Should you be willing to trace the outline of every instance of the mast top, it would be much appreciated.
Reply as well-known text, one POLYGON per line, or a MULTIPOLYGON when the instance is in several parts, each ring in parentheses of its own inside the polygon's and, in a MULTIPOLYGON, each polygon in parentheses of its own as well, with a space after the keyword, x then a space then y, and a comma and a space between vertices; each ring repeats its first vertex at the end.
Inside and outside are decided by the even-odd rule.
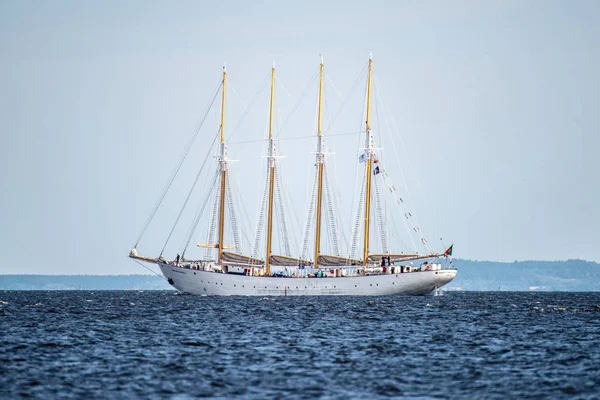
POLYGON ((369 60, 372 61, 373 57, 372 56, 372 52, 370 52, 369 55, 369 60))
POLYGON ((324 63, 323 57, 322 54, 319 54, 320 58, 320 64, 323 65, 324 63))
POLYGON ((225 74, 226 70, 226 64, 224 61, 223 66, 223 71, 225 74))

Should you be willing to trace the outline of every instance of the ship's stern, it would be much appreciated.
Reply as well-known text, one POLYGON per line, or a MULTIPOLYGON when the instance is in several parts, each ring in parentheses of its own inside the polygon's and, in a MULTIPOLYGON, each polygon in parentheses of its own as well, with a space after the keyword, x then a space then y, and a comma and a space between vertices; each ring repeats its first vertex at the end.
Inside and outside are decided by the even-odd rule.
POLYGON ((455 269, 444 269, 436 271, 435 272, 435 278, 436 290, 452 281, 456 276, 457 274, 457 270, 455 269))

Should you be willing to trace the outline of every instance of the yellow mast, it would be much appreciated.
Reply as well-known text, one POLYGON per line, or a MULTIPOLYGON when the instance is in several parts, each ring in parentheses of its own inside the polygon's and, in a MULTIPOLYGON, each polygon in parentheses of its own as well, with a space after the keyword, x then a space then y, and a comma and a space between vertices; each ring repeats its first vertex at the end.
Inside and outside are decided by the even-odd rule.
POLYGON ((221 174, 219 220, 218 254, 217 259, 218 264, 221 264, 223 248, 224 226, 225 202, 226 178, 226 172, 227 166, 226 157, 225 138, 224 134, 225 114, 226 90, 227 81, 226 76, 226 68, 224 65, 223 70, 222 95, 221 122, 221 147, 220 158, 221 174))
POLYGON ((363 266, 366 267, 369 253, 369 234, 370 212, 371 179, 372 162, 373 154, 373 136, 370 124, 371 89, 372 79, 372 57, 371 54, 369 59, 368 78, 367 101, 366 126, 366 175, 365 206, 365 220, 364 235, 363 258, 363 266))
POLYGON ((269 187, 268 210, 267 235, 267 243, 265 263, 265 273, 267 276, 271 276, 270 269, 271 244, 272 238, 272 228, 273 206, 274 179, 275 163, 275 152, 273 136, 273 118, 274 96, 275 89, 274 85, 275 81, 275 68, 273 64, 272 69, 270 103, 269 126, 269 155, 268 159, 269 171, 269 187))
POLYGON ((323 80, 324 66, 323 59, 321 56, 320 69, 319 94, 318 125, 318 148, 317 152, 318 178, 317 206, 316 215, 315 246, 314 266, 318 269, 318 262, 320 251, 321 218, 322 200, 323 170, 324 156, 323 158, 322 125, 322 108, 323 86, 323 80))

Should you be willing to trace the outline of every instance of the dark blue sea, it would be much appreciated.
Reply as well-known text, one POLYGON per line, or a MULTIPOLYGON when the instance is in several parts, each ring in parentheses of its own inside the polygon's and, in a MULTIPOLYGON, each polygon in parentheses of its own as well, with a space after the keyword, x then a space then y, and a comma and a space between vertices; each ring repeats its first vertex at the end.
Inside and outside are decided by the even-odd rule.
POLYGON ((428 398, 445 399, 600 398, 600 295, 595 293, 574 293, 448 292, 438 297, 327 297, 275 298, 193 297, 169 291, 8 291, 0 292, 0 398, 69 398, 88 399, 151 398, 184 399, 207 397, 230 399, 327 399, 428 398))

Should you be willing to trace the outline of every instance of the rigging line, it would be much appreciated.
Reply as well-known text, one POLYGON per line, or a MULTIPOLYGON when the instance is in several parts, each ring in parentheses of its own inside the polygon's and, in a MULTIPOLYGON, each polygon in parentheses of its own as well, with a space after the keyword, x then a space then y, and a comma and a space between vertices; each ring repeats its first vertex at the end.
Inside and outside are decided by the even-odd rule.
MULTIPOLYGON (((402 146, 402 149, 406 149, 406 146, 402 138, 402 135, 399 134, 400 130, 399 130, 391 112, 391 111, 385 102, 382 93, 381 98, 382 105, 384 109, 384 115, 387 127, 388 126, 392 132, 392 130, 396 132, 402 146), (391 125, 387 121, 387 115, 389 115, 391 121, 391 125)), ((416 170, 409 157, 407 152, 404 158, 408 161, 409 166, 413 173, 421 194, 424 194, 422 187, 416 173, 416 170)), ((395 149, 395 145, 393 141, 392 142, 396 157, 397 165, 401 168, 399 162, 400 158, 397 157, 397 153, 395 149)), ((423 201, 425 205, 429 208, 426 196, 423 196, 423 201)), ((375 77, 375 83, 378 91, 382 91, 379 88, 377 77, 375 77)), ((407 186, 406 188, 408 195, 412 197, 412 196, 407 186)))
POLYGON ((380 179, 374 179, 375 194, 375 198, 376 218, 377 216, 376 222, 378 222, 379 234, 382 253, 388 253, 388 247, 386 233, 386 226, 387 226, 383 212, 384 210, 381 203, 380 188, 380 179))
POLYGON ((200 219, 204 213, 204 210, 209 202, 211 197, 214 190, 214 186, 218 178, 215 172, 215 177, 209 190, 206 190, 206 194, 204 197, 204 202, 199 204, 189 229, 186 237, 187 239, 183 245, 182 243, 181 254, 182 259, 188 249, 188 248, 200 219))
MULTIPOLYGON (((418 233, 419 229, 418 226, 413 222, 412 218, 412 214, 408 211, 403 215, 407 216, 407 215, 411 216, 410 224, 413 229, 409 229, 407 221, 408 217, 403 218, 403 222, 408 233, 409 238, 411 241, 416 252, 417 248, 418 249, 413 238, 413 231, 418 233)), ((396 149, 394 141, 390 139, 395 155, 396 161, 398 166, 406 189, 408 194, 410 194, 405 178, 402 168, 399 163, 399 158, 396 149)), ((375 84, 375 105, 378 127, 381 128, 381 124, 379 119, 378 108, 378 102, 382 101, 380 96, 377 95, 379 91, 379 86, 375 84)), ((384 106, 384 123, 386 127, 390 130, 390 126, 387 119, 387 114, 384 106)), ((394 196, 396 201, 396 205, 400 208, 400 203, 404 201, 398 201, 395 192, 390 189, 394 196)), ((383 178, 385 183, 387 176, 388 178, 387 172, 383 169, 383 178)), ((383 128, 379 130, 383 133, 383 128)))
POLYGON ((254 258, 258 258, 259 250, 260 246, 262 242, 262 232, 264 225, 264 215, 266 211, 269 186, 269 175, 268 170, 269 168, 267 164, 265 179, 265 185, 263 193, 262 200, 259 205, 257 226, 256 228, 254 245, 252 254, 254 258))
POLYGON ((254 95, 249 104, 246 108, 240 119, 239 119, 227 141, 228 144, 235 135, 235 134, 250 111, 254 104, 258 98, 259 94, 264 90, 270 80, 270 71, 266 76, 258 90, 254 95))
POLYGON ((155 204, 149 217, 144 225, 133 248, 137 248, 138 244, 148 227, 169 190, 182 165, 186 158, 196 138, 208 116, 211 109, 217 97, 222 86, 222 80, 220 82, 215 90, 212 99, 209 103, 202 119, 196 126, 195 130, 188 141, 183 151, 177 164, 168 180, 166 185, 155 204))
MULTIPOLYGON (((374 89, 375 106, 377 126, 381 133, 379 136, 379 143, 383 149, 384 138, 384 133, 383 125, 389 128, 382 98, 379 92, 379 85, 374 85, 375 91, 374 89), (381 103, 383 115, 384 124, 382 124, 379 114, 379 103, 381 103)), ((386 223, 379 229, 382 229, 382 241, 385 241, 385 246, 387 249, 388 243, 389 224, 387 222, 387 214, 386 217, 382 220, 386 223)), ((377 188, 378 192, 377 193, 378 199, 380 195, 379 192, 379 187, 380 186, 383 185, 385 189, 385 177, 388 175, 384 168, 381 166, 383 174, 381 179, 383 182, 377 188)), ((388 210, 386 198, 384 194, 383 201, 384 203, 383 208, 383 212, 387 213, 388 210)), ((383 155, 384 154, 379 154, 380 161, 383 155)), ((381 153, 384 153, 382 148, 381 153)), ((392 141, 393 137, 389 139, 392 141)), ((381 201, 379 198, 378 200, 380 203, 381 201)), ((381 210, 381 203, 379 206, 381 210)), ((382 158, 385 160, 385 157, 382 158)))
MULTIPOLYGON (((357 207, 356 220, 351 232, 349 253, 351 258, 355 258, 355 254, 357 250, 357 242, 361 227, 358 225, 363 212, 363 199, 366 175, 366 162, 361 175, 358 174, 359 167, 361 163, 359 162, 355 163, 354 175, 355 179, 354 180, 353 197, 351 203, 351 212, 353 211, 356 203, 357 207), (360 182, 360 186, 358 189, 357 186, 360 182)), ((359 131, 362 132, 367 100, 368 78, 365 84, 362 112, 360 119, 359 131)), ((366 151, 362 149, 361 143, 362 135, 358 135, 357 141, 355 159, 359 159, 360 155, 366 151)))
MULTIPOLYGON (((262 142, 268 142, 270 139, 258 139, 254 140, 240 141, 228 143, 230 145, 244 144, 262 142)), ((286 138, 282 138, 277 140, 278 142, 294 140, 313 138, 316 136, 314 135, 307 135, 303 136, 299 136, 286 138)), ((340 133, 327 135, 328 138, 340 136, 355 135, 359 135, 363 132, 347 132, 343 133, 340 133)))
POLYGON ((396 237, 396 238, 400 244, 401 249, 406 248, 404 249, 408 249, 408 246, 403 243, 400 235, 399 230, 397 227, 395 219, 393 217, 389 219, 391 219, 393 228, 394 229, 392 235, 396 237))
POLYGON ((285 199, 284 186, 282 182, 281 183, 282 178, 281 177, 282 173, 281 168, 279 163, 278 168, 275 172, 276 177, 277 193, 279 204, 281 211, 282 219, 281 223, 284 236, 283 240, 287 254, 285 255, 291 256, 292 254, 290 244, 290 237, 288 225, 288 220, 287 215, 285 212, 285 208, 284 203, 285 199))
MULTIPOLYGON (((328 195, 331 197, 330 201, 334 204, 332 217, 335 224, 335 230, 342 238, 345 244, 345 247, 348 248, 348 239, 346 236, 347 231, 344 223, 345 219, 341 218, 339 213, 343 206, 343 204, 338 195, 339 191, 335 183, 338 182, 337 178, 337 167, 336 163, 332 162, 333 154, 336 154, 332 144, 330 147, 329 142, 324 142, 324 147, 332 154, 326 158, 328 158, 328 167, 324 170, 329 171, 333 174, 333 183, 331 183, 331 190, 333 191, 333 195, 328 195)), ((327 100, 325 97, 325 107, 328 112, 329 110, 327 100)), ((338 254, 340 252, 339 247, 339 240, 336 238, 338 254)), ((333 134, 328 136, 328 138, 333 136, 346 135, 344 134, 333 134)), ((329 173, 327 173, 326 178, 329 178, 329 173)), ((328 116, 328 121, 332 124, 330 119, 328 116)), ((360 130, 358 133, 360 136, 360 130)))
MULTIPOLYGON (((341 196, 339 190, 334 184, 333 200, 336 206, 334 207, 335 216, 338 226, 342 226, 340 227, 339 232, 343 241, 343 245, 347 250, 349 247, 349 243, 347 234, 348 232, 346 218, 342 218, 342 212, 343 204, 341 199, 340 201, 341 196)), ((335 178, 335 172, 334 175, 335 178)))
POLYGON ((231 179, 226 181, 227 189, 226 195, 229 209, 229 223, 230 221, 232 235, 234 239, 234 244, 236 247, 238 253, 241 253, 241 244, 237 219, 237 216, 233 199, 232 191, 231 186, 231 179))
POLYGON ((236 97, 237 100, 241 103, 244 108, 244 110, 248 109, 248 105, 241 99, 241 96, 235 89, 231 84, 231 81, 228 81, 228 87, 236 97))
POLYGON ((284 201, 286 205, 286 209, 292 209, 292 214, 295 219, 295 221, 291 218, 289 218, 289 222, 290 222, 292 239, 294 254, 299 255, 298 240, 296 233, 297 230, 301 230, 301 225, 299 217, 298 219, 298 214, 290 195, 289 191, 285 185, 285 180, 282 186, 284 201))
MULTIPOLYGON (((219 207, 220 191, 216 191, 212 208, 212 211, 209 228, 206 239, 205 243, 210 244, 215 243, 216 239, 217 220, 219 212, 219 207)), ((213 258, 213 248, 209 247, 205 247, 205 260, 209 260, 213 258)), ((221 175, 219 172, 219 166, 217 165, 215 169, 215 174, 219 176, 218 180, 220 181, 221 175)))
POLYGON ((181 256, 183 258, 187 250, 186 246, 187 240, 193 233, 195 229, 195 222, 201 209, 205 195, 209 190, 209 188, 204 185, 199 186, 198 193, 201 193, 201 197, 199 198, 195 207, 193 217, 189 219, 190 223, 186 230, 186 232, 181 241, 178 252, 181 256))
MULTIPOLYGON (((399 158, 396 149, 394 141, 390 140, 396 157, 396 161, 399 168, 400 172, 406 191, 408 195, 407 213, 411 216, 410 224, 411 224, 414 232, 420 232, 419 234, 421 237, 421 242, 424 246, 426 251, 434 253, 432 249, 427 243, 426 235, 424 233, 417 225, 417 221, 413 222, 416 218, 413 218, 411 213, 408 210, 408 205, 413 203, 411 194, 402 169, 399 163, 399 158)), ((391 131, 391 127, 387 119, 388 113, 385 112, 385 102, 381 105, 384 106, 384 121, 386 125, 391 131)), ((412 232, 410 235, 410 237, 416 250, 417 248, 412 237, 412 232)), ((379 90, 378 84, 376 85, 378 92, 379 90)), ((378 97, 377 100, 382 101, 382 99, 378 97)), ((397 136, 401 138, 401 134, 397 136)), ((426 206, 428 204, 425 202, 426 206)), ((410 166, 410 159, 409 164, 410 166)))
MULTIPOLYGON (((387 225, 383 213, 386 204, 382 207, 381 200, 379 179, 374 179, 375 183, 375 204, 379 222, 379 230, 380 242, 383 253, 388 253, 388 246, 386 234, 386 229, 387 225)), ((380 100, 378 96, 377 90, 374 90, 375 110, 375 114, 378 131, 382 132, 380 120, 378 103, 380 100)), ((378 135, 380 146, 383 147, 383 135, 382 134, 378 135)), ((381 160, 383 150, 380 150, 376 157, 381 160)), ((384 172, 382 164, 380 167, 381 171, 379 172, 384 172)))
POLYGON ((350 258, 356 258, 356 253, 358 250, 358 237, 363 229, 361 223, 364 212, 364 206, 363 208, 365 190, 366 174, 367 169, 366 164, 363 168, 361 183, 358 199, 357 201, 356 216, 351 236, 350 258))
POLYGON ((323 134, 325 134, 329 132, 332 128, 334 123, 349 100, 351 94, 357 86, 364 73, 367 69, 368 67, 368 63, 367 63, 355 81, 353 85, 350 90, 346 96, 346 99, 339 108, 332 120, 332 123, 324 130, 323 134))
MULTIPOLYGON (((197 183, 206 163, 209 158, 208 155, 212 150, 217 140, 218 133, 214 138, 207 155, 204 160, 201 167, 187 196, 183 205, 173 226, 161 251, 160 255, 161 257, 169 241, 182 214, 186 206, 197 183)), ((219 131, 220 133, 220 128, 219 131)))
POLYGON ((293 96, 291 94, 285 87, 281 82, 281 79, 278 77, 276 77, 275 80, 276 82, 283 90, 289 97, 289 98, 293 98, 293 96))
MULTIPOLYGON (((341 221, 337 219, 336 211, 339 211, 340 205, 335 196, 336 189, 335 182, 337 182, 336 175, 337 168, 335 162, 333 162, 333 156, 335 153, 333 146, 329 141, 323 138, 323 147, 330 155, 325 156, 323 169, 324 171, 326 194, 328 211, 330 216, 328 221, 331 226, 331 242, 334 255, 341 255, 340 250, 340 244, 339 237, 344 238, 344 230, 341 221), (330 174, 333 174, 333 182, 330 182, 330 174)), ((329 110, 327 98, 326 96, 324 99, 324 105, 327 115, 329 115, 329 110)), ((331 123, 329 116, 328 116, 327 120, 331 123)), ((328 137, 335 136, 336 135, 329 135, 328 137)))
MULTIPOLYGON (((396 205, 403 215, 402 221, 408 234, 408 237, 413 245, 413 250, 419 250, 414 241, 413 234, 410 229, 407 222, 407 218, 405 218, 406 214, 410 214, 407 209, 405 213, 401 208, 400 204, 404 201, 396 194, 394 185, 390 183, 388 187, 393 194, 396 201, 396 205)), ((383 178, 385 183, 387 178, 387 173, 384 172, 383 178)))
MULTIPOLYGON (((232 169, 228 169, 228 176, 227 183, 228 189, 227 198, 230 205, 230 214, 234 216, 237 234, 237 240, 234 234, 234 240, 240 241, 236 244, 238 253, 242 253, 241 249, 243 248, 244 244, 242 239, 247 239, 248 248, 251 248, 251 243, 245 234, 245 222, 243 218, 244 214, 244 210, 238 214, 239 207, 240 203, 242 208, 244 203, 240 200, 238 189, 239 181, 234 173, 232 169)), ((235 232, 232 226, 232 232, 235 232)))
POLYGON ((339 190, 335 182, 337 182, 336 176, 337 168, 334 163, 333 173, 334 181, 332 185, 333 189, 333 194, 332 194, 334 205, 334 212, 339 233, 343 241, 343 244, 346 250, 349 249, 348 232, 348 227, 345 216, 342 211, 344 206, 343 200, 339 190))
MULTIPOLYGON (((308 213, 306 222, 305 229, 303 236, 302 259, 308 259, 309 240, 312 238, 311 233, 311 229, 313 225, 315 201, 317 196, 318 168, 314 168, 315 171, 314 176, 312 188, 309 200, 308 213)), ((318 260, 313 260, 317 263, 318 263, 318 260)))
POLYGON ((283 130, 287 125, 291 117, 299 107, 309 90, 318 75, 319 69, 317 68, 314 73, 310 80, 298 99, 292 110, 288 115, 281 125, 282 126, 278 129, 274 139, 278 139, 283 130))
MULTIPOLYGON (((274 216, 274 221, 276 226, 275 228, 277 231, 277 235, 273 235, 272 238, 272 243, 275 242, 275 238, 277 238, 277 253, 275 254, 285 254, 282 250, 282 243, 281 238, 282 234, 280 220, 280 214, 276 206, 273 210, 274 216)), ((273 249, 276 246, 272 245, 273 249)))
POLYGON ((166 281, 168 280, 162 275, 157 273, 150 268, 143 264, 139 261, 135 259, 132 260, 134 261, 140 265, 144 268, 156 275, 165 280, 166 281))
MULTIPOLYGON (((314 183, 311 177, 314 169, 312 163, 311 165, 312 159, 311 161, 312 156, 309 152, 307 155, 308 159, 306 165, 307 167, 305 191, 304 211, 303 216, 307 216, 310 218, 308 215, 310 211, 310 193, 312 193, 312 189, 309 193, 309 189, 313 186, 311 186, 311 182, 314 186, 314 183)), ((302 233, 300 245, 301 245, 300 250, 300 258, 305 259, 305 253, 304 249, 307 245, 307 238, 304 231, 301 231, 302 233)), ((300 230, 304 225, 304 220, 300 226, 300 230)))
POLYGON ((332 81, 326 73, 325 76, 325 77, 332 87, 340 99, 344 100, 344 97, 342 96, 340 92, 333 83, 332 81))
POLYGON ((338 234, 343 235, 343 230, 338 228, 338 224, 336 220, 336 216, 334 210, 334 204, 333 206, 334 199, 332 193, 336 188, 331 189, 334 184, 330 183, 328 169, 324 168, 324 171, 327 202, 327 206, 329 218, 329 223, 331 227, 331 235, 333 250, 335 255, 340 255, 339 240, 338 234))
POLYGON ((199 206, 187 236, 187 240, 184 245, 181 249, 181 258, 183 259, 185 254, 187 251, 192 238, 203 213, 215 188, 216 181, 220 175, 218 169, 217 172, 210 188, 210 190, 208 190, 203 202, 199 206))
MULTIPOLYGON (((249 217, 247 210, 245 206, 245 202, 242 199, 240 191, 238 190, 239 186, 239 179, 237 178, 237 174, 233 174, 229 170, 229 180, 235 179, 235 185, 233 185, 234 194, 235 196, 236 204, 241 204, 243 216, 247 217, 244 223, 247 224, 246 228, 250 228, 252 224, 249 217)), ((253 248, 252 247, 252 242, 248 237, 245 228, 241 230, 242 235, 246 241, 249 249, 253 248)))

